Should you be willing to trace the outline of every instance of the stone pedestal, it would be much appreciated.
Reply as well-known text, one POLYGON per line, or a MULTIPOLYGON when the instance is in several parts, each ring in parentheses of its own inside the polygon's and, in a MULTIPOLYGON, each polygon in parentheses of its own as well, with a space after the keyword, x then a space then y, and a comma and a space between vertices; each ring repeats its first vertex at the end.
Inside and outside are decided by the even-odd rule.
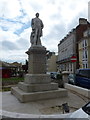
POLYGON ((18 83, 18 87, 12 87, 11 92, 13 94, 22 102, 27 102, 40 100, 47 99, 62 97, 66 97, 67 96, 67 92, 66 89, 58 89, 58 83, 51 83, 51 79, 49 74, 48 76, 46 73, 46 48, 42 46, 33 46, 26 52, 28 55, 28 63, 29 61, 28 68, 28 74, 25 75, 25 77, 24 82, 20 82, 18 83))
POLYGON ((28 55, 28 63, 29 61, 28 68, 28 73, 31 74, 45 74, 46 72, 46 48, 44 46, 40 46, 36 45, 36 46, 29 47, 31 48, 26 52, 28 55))

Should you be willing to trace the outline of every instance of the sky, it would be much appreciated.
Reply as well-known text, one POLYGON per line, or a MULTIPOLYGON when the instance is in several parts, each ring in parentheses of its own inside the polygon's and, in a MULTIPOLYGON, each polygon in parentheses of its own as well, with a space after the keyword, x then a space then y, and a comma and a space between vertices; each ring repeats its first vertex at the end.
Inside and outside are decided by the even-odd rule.
POLYGON ((79 24, 79 18, 84 18, 88 19, 88 3, 90 0, 0 0, 0 52, 0 60, 8 62, 20 62, 24 63, 27 58, 28 60, 28 57, 26 53, 25 52, 29 49, 31 45, 30 41, 31 27, 31 19, 34 18, 36 13, 39 12, 40 16, 40 18, 43 22, 44 24, 43 35, 41 38, 42 45, 46 47, 47 49, 48 50, 52 52, 58 52, 58 45, 61 39, 62 39, 74 28, 79 24))

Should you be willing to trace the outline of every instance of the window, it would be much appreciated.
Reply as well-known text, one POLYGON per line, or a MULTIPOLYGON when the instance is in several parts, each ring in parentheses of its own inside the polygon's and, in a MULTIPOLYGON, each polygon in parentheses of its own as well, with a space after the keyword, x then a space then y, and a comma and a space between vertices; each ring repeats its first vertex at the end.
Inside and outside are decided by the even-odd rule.
POLYGON ((85 39, 85 48, 87 45, 87 41, 85 39))
POLYGON ((84 76, 82 77, 90 78, 90 70, 80 70, 79 73, 79 75, 84 76))
POLYGON ((85 64, 83 64, 83 68, 85 68, 85 64))
POLYGON ((88 64, 85 60, 83 63, 83 68, 88 68, 88 64))
POLYGON ((84 48, 84 40, 82 43, 82 47, 84 48))
POLYGON ((83 53, 82 59, 84 60, 84 50, 83 53))
POLYGON ((83 48, 82 52, 82 56, 83 68, 88 68, 88 55, 87 44, 87 40, 83 40, 82 43, 82 48, 83 48))
POLYGON ((85 57, 87 60, 87 50, 85 50, 85 57))
POLYGON ((83 40, 82 42, 82 46, 83 48, 87 47, 87 40, 83 40))
POLYGON ((88 68, 88 64, 86 62, 86 68, 88 68))

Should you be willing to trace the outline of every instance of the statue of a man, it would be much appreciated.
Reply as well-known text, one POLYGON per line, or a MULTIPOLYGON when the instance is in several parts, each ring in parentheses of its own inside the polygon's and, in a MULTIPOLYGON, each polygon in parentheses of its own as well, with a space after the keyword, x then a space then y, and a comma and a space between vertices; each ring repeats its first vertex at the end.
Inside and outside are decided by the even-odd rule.
POLYGON ((36 13, 36 17, 31 20, 31 24, 32 30, 30 38, 31 41, 31 45, 41 45, 41 42, 40 38, 42 35, 42 30, 44 26, 42 21, 43 20, 39 19, 39 13, 36 13))

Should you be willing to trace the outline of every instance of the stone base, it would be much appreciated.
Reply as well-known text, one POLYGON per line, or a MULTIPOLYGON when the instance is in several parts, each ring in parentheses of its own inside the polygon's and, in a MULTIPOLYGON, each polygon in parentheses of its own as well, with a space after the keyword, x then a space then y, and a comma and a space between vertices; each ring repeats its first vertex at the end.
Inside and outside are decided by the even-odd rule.
POLYGON ((51 80, 50 75, 44 74, 27 74, 26 73, 24 82, 19 82, 18 84, 18 88, 26 92, 37 92, 51 90, 57 90, 58 88, 58 83, 51 83, 51 80))
POLYGON ((51 80, 50 75, 44 74, 27 74, 26 73, 24 82, 20 82, 18 83, 18 87, 12 87, 11 92, 13 94, 22 102, 27 102, 40 100, 49 99, 62 97, 66 97, 67 95, 67 90, 63 89, 58 89, 58 83, 51 83, 51 80))
POLYGON ((51 80, 50 75, 46 74, 27 74, 26 73, 24 82, 27 84, 42 84, 51 83, 51 80))
POLYGON ((57 90, 46 91, 38 92, 32 92, 28 93, 21 90, 17 87, 12 87, 11 92, 13 94, 21 101, 19 102, 28 102, 40 100, 50 99, 54 98, 67 97, 68 94, 66 89, 61 89, 61 88, 57 90))
POLYGON ((44 91, 53 90, 57 90, 58 89, 58 85, 59 84, 55 83, 41 84, 26 84, 23 82, 19 82, 18 87, 20 89, 26 92, 37 92, 44 91))

